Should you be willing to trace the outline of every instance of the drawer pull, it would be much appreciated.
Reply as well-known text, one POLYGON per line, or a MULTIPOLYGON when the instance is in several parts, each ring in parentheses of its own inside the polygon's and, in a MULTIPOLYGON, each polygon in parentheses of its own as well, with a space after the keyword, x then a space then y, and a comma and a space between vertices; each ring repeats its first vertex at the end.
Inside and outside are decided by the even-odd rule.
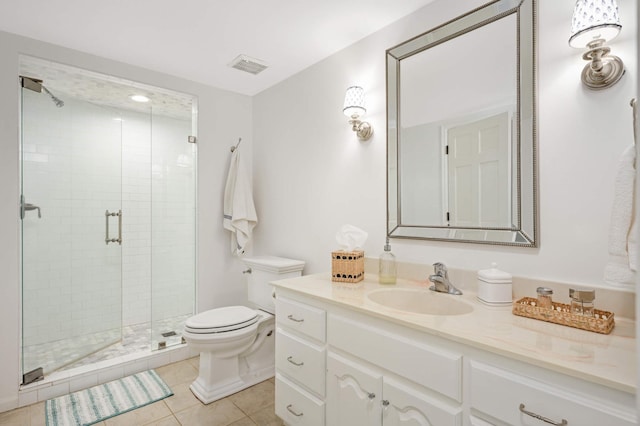
POLYGON ((375 393, 371 392, 372 393, 368 393, 368 398, 371 400, 375 399, 376 396, 375 393))
POLYGON ((303 416, 303 412, 298 413, 292 409, 293 404, 289 404, 286 408, 289 412, 293 414, 294 416, 299 417, 303 416))
POLYGON ((287 361, 296 366, 303 366, 304 364, 304 362, 299 362, 299 363, 293 360, 293 356, 289 356, 287 359, 287 361))
POLYGON ((292 321, 300 323, 305 321, 303 320, 305 319, 299 319, 295 318, 291 313, 287 318, 292 321))
POLYGON ((550 419, 535 413, 525 410, 525 406, 522 402, 519 407, 519 410, 523 413, 527 415, 537 419, 556 426, 563 426, 568 425, 568 424, 567 420, 563 419, 560 423, 554 421, 550 419))

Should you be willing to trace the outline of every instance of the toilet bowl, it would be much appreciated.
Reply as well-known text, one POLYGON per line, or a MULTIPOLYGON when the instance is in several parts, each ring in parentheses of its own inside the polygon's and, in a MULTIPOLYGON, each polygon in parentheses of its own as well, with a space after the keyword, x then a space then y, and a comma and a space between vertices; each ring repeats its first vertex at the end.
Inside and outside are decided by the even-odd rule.
POLYGON ((240 354, 250 347, 256 338, 259 321, 264 322, 268 317, 255 310, 242 306, 230 306, 206 311, 190 318, 185 322, 184 335, 193 349, 200 351, 210 350, 211 345, 215 345, 217 357, 226 358, 240 354))
POLYGON ((188 346, 200 353, 199 375, 189 388, 199 400, 207 404, 253 385, 274 376, 275 352, 275 329, 274 306, 270 281, 300 276, 305 263, 300 261, 270 256, 243 258, 244 263, 249 267, 248 290, 249 302, 255 307, 239 306, 232 306, 217 308, 200 313, 186 320, 183 335, 188 346))

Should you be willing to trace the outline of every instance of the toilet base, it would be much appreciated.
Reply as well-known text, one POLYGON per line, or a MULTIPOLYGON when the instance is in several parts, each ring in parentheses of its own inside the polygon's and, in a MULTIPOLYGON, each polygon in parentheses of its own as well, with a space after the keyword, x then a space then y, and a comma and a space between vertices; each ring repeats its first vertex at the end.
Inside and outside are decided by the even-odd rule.
POLYGON ((273 365, 262 368, 243 375, 233 374, 238 372, 238 358, 218 359, 206 360, 208 354, 201 353, 200 368, 201 372, 197 379, 190 385, 190 389, 195 396, 204 404, 208 404, 215 401, 240 391, 275 376, 275 368, 273 365), (208 365, 204 366, 205 374, 202 374, 203 368, 203 357, 208 365), (207 374, 205 373, 216 372, 220 374, 207 374))
POLYGON ((272 315, 262 325, 253 346, 242 354, 226 358, 215 358, 211 352, 200 352, 199 374, 196 380, 189 386, 192 392, 203 404, 208 404, 273 377, 275 373, 275 332, 274 319, 272 315))

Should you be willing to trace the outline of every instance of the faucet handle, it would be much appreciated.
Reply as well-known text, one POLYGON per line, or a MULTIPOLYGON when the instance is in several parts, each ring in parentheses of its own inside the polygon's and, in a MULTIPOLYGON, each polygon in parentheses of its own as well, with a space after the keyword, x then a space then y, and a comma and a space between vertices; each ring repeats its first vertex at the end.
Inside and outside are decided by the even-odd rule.
POLYGON ((437 275, 445 275, 447 272, 447 268, 445 264, 441 262, 437 262, 433 264, 434 269, 434 273, 437 275))

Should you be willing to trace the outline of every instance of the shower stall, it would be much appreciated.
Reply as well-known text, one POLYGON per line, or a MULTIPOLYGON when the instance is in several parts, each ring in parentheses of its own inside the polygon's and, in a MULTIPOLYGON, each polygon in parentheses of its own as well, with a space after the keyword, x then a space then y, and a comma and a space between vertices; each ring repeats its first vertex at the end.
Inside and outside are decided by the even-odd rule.
POLYGON ((21 58, 21 164, 22 360, 23 384, 29 383, 52 372, 84 365, 134 352, 159 350, 182 343, 181 332, 184 320, 194 312, 196 256, 196 99, 192 96, 25 56, 21 58), (135 102, 132 95, 145 95, 135 102))

